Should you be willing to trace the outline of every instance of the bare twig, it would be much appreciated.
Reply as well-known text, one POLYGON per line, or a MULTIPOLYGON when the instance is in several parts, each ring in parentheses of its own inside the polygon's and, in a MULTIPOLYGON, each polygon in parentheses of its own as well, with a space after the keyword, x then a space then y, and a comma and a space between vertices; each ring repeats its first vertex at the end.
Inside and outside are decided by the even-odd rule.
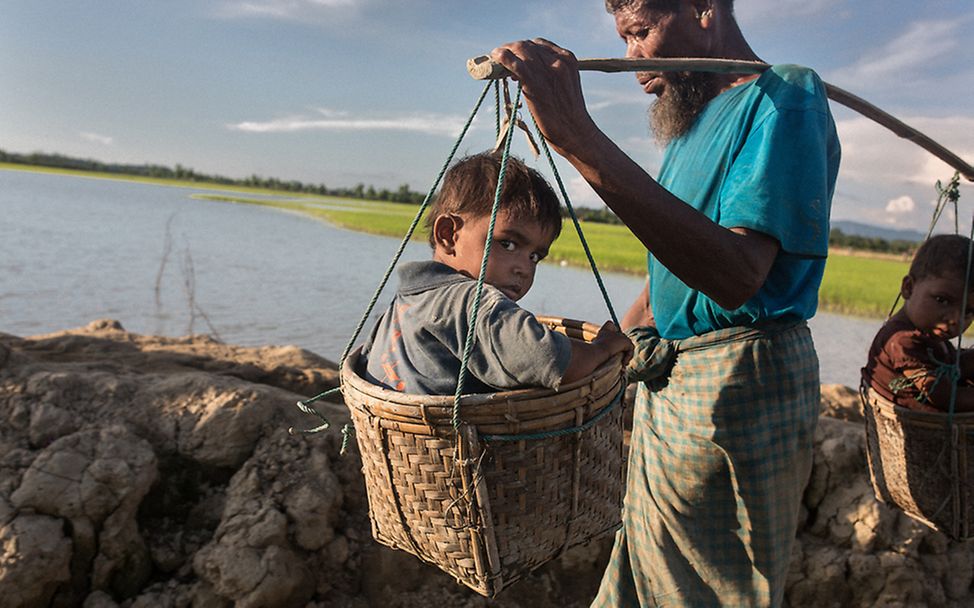
POLYGON ((217 340, 222 341, 222 339, 206 313, 198 303, 195 296, 196 285, 195 282, 195 268, 190 248, 187 244, 184 253, 182 263, 183 285, 187 300, 190 316, 187 333, 192 335, 195 322, 198 315, 204 321, 211 335, 217 340))
POLYGON ((162 307, 161 300, 161 284, 167 262, 172 249, 172 240, 171 227, 176 213, 172 213, 166 221, 162 256, 160 260, 160 265, 156 276, 154 293, 155 297, 156 314, 159 316, 162 307))

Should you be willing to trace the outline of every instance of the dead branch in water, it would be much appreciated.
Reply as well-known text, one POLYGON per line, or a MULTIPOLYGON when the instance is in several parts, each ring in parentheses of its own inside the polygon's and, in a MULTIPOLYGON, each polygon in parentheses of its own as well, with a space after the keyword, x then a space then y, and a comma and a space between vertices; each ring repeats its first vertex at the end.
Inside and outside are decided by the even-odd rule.
POLYGON ((183 281, 184 292, 187 297, 190 318, 187 330, 187 334, 192 334, 197 315, 202 318, 209 330, 209 332, 216 340, 223 341, 216 329, 211 322, 208 316, 196 300, 195 266, 194 265, 190 247, 187 245, 184 251, 181 268, 183 281))
POLYGON ((172 240, 171 227, 176 214, 172 213, 167 220, 164 235, 163 250, 159 268, 157 272, 154 291, 156 312, 157 318, 161 311, 161 284, 167 262, 172 249, 172 240))

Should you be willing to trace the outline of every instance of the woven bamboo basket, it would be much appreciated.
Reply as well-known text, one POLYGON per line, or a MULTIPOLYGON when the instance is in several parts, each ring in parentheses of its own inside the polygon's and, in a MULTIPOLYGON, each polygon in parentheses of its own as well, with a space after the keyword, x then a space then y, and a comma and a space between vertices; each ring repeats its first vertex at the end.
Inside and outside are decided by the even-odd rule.
POLYGON ((868 464, 873 487, 877 498, 900 509, 907 514, 956 540, 967 540, 974 536, 974 443, 970 438, 974 430, 974 413, 954 414, 952 421, 946 413, 919 412, 895 405, 865 385, 860 392, 865 414, 868 464))
MULTIPOLYGON (((400 393, 366 382, 357 370, 361 349, 354 351, 342 371, 342 391, 353 421, 367 487, 373 535, 379 543, 405 551, 435 565, 484 596, 493 597, 504 588, 571 547, 613 531, 620 525, 624 480, 622 396, 624 385, 619 357, 611 361, 586 378, 556 390, 534 389, 462 396, 459 411, 459 431, 453 427, 453 396, 429 396, 400 393), (552 432, 581 426, 583 431, 538 438, 552 432), (535 437, 503 441, 523 434, 535 437)), ((545 324, 572 337, 591 340, 599 328, 591 324, 550 317, 538 317, 545 324)))

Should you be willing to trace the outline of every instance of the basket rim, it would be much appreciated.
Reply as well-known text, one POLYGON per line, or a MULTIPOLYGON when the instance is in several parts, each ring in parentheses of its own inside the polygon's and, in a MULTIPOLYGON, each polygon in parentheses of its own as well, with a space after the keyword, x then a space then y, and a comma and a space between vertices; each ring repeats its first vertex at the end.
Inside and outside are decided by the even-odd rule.
MULTIPOLYGON (((915 421, 941 425, 945 425, 952 414, 945 412, 930 412, 914 410, 897 404, 882 395, 871 386, 865 386, 865 393, 867 403, 879 410, 886 417, 907 419, 915 421)), ((953 418, 954 424, 974 424, 974 412, 954 412, 953 418)))
MULTIPOLYGON (((361 357, 362 345, 358 345, 348 356, 342 368, 340 380, 343 394, 347 385, 357 392, 376 400, 408 406, 442 407, 453 408, 455 395, 430 395, 399 392, 371 383, 359 374, 356 368, 361 357)), ((572 392, 594 384, 619 368, 621 357, 617 355, 604 363, 587 376, 571 383, 560 386, 556 389, 546 388, 529 388, 487 393, 472 393, 461 395, 460 406, 465 407, 491 403, 512 403, 547 398, 572 392)), ((593 324, 559 317, 538 315, 538 320, 545 324, 578 329, 594 335, 600 329, 593 324)))

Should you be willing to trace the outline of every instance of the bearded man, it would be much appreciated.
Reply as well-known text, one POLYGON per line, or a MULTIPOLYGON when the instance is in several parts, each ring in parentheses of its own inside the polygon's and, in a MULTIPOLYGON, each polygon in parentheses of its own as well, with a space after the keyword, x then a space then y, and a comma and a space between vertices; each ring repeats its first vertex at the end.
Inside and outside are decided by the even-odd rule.
MULTIPOLYGON (((827 251, 830 206, 839 162, 839 146, 823 83, 811 69, 777 64, 759 75, 640 72, 636 78, 646 93, 657 96, 650 113, 654 133, 666 146, 660 173, 655 181, 600 131, 585 108, 575 56, 549 41, 538 39, 502 45, 491 54, 520 80, 526 101, 550 144, 569 161, 648 249, 648 286, 623 318, 643 363, 634 419, 623 521, 594 606, 762 606, 781 605, 803 489, 812 463, 812 441, 819 408, 818 362, 806 322, 815 312, 827 251)), ((605 0, 629 57, 707 57, 758 61, 735 21, 732 0, 605 0)))

